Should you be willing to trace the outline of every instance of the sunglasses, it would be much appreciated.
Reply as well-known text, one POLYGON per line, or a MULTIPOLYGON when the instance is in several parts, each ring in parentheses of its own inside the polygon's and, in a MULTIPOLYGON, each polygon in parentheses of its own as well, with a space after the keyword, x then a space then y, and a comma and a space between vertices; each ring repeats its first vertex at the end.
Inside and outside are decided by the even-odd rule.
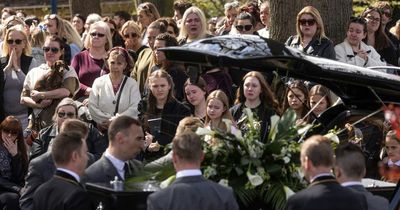
POLYGON ((42 47, 43 51, 47 53, 47 52, 51 51, 53 53, 58 53, 60 49, 55 47, 43 47, 43 49, 42 47))
POLYGON ((301 23, 299 24, 303 26, 309 25, 307 26, 312 26, 317 22, 313 19, 301 19, 297 22, 301 23))
POLYGON ((14 40, 10 39, 6 41, 7 43, 7 44, 11 45, 15 43, 16 45, 20 45, 21 44, 23 40, 19 39, 14 40))
POLYGON ((101 38, 105 36, 105 34, 93 32, 94 33, 90 33, 90 36, 93 37, 97 37, 101 38))
POLYGON ((251 25, 237 25, 235 26, 238 31, 247 31, 251 30, 253 26, 251 25))
POLYGON ((135 33, 128 33, 123 35, 125 39, 126 38, 135 38, 139 36, 135 33))
POLYGON ((59 118, 64 118, 66 116, 69 118, 74 118, 75 117, 75 113, 71 112, 66 112, 68 113, 62 112, 61 112, 57 113, 57 114, 59 118))
POLYGON ((3 129, 3 131, 2 129, 3 133, 7 134, 11 134, 11 135, 15 136, 19 133, 17 131, 10 129, 3 129))

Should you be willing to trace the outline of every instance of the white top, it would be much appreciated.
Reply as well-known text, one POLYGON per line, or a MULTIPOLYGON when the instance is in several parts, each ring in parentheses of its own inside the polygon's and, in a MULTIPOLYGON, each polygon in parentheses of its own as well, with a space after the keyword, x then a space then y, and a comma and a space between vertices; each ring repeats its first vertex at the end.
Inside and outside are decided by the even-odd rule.
POLYGON ((77 181, 78 182, 80 182, 80 178, 78 174, 70 170, 63 168, 57 168, 57 170, 62 171, 69 174, 70 175, 74 177, 77 181))
POLYGON ((112 155, 108 152, 108 149, 107 149, 104 154, 105 157, 110 160, 113 165, 117 170, 118 174, 124 179, 125 179, 125 174, 124 176, 125 172, 124 168, 125 162, 123 161, 118 159, 112 155))
POLYGON ((350 64, 362 67, 379 66, 386 66, 386 62, 381 61, 381 57, 374 48, 374 47, 368 45, 363 42, 360 43, 360 49, 370 53, 368 53, 368 60, 366 63, 365 60, 358 56, 354 54, 353 50, 346 38, 343 42, 339 44, 334 47, 336 55, 336 59, 339 61, 350 64))
POLYGON ((270 38, 270 34, 269 29, 266 29, 265 27, 257 31, 257 32, 259 35, 260 36, 264 38, 270 38))
MULTIPOLYGON (((115 94, 113 88, 109 74, 100 77, 95 80, 92 86, 92 90, 89 97, 89 104, 88 108, 93 119, 96 123, 100 123, 110 119, 114 116, 118 95, 121 90, 121 87, 115 94)), ((138 83, 134 79, 127 77, 126 83, 123 87, 119 103, 118 112, 119 115, 124 115, 132 117, 137 119, 138 113, 138 104, 141 99, 138 83)))
POLYGON ((200 169, 190 169, 186 170, 182 170, 177 172, 176 177, 177 178, 192 176, 198 176, 202 175, 202 173, 200 169))

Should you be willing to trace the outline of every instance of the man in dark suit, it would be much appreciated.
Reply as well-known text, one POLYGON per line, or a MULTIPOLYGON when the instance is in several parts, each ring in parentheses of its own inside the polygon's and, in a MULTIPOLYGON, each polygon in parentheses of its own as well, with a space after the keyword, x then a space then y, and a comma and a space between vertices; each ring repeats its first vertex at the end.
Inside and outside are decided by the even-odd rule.
POLYGON ((109 145, 101 158, 92 165, 86 169, 84 181, 86 182, 99 183, 108 183, 116 178, 117 176, 118 180, 123 180, 134 175, 136 171, 138 171, 141 166, 140 162, 134 159, 144 147, 144 135, 141 124, 138 120, 127 116, 119 116, 111 122, 108 131, 109 141, 109 145))
POLYGON ((86 210, 95 209, 91 202, 88 194, 80 184, 80 176, 82 176, 86 167, 88 158, 86 142, 78 132, 65 132, 59 134, 52 145, 52 156, 57 169, 53 178, 39 187, 34 194, 33 199, 33 203, 34 209, 57 210, 68 210, 72 209, 79 210, 86 210))
POLYGON ((364 154, 359 146, 349 143, 341 145, 336 149, 335 154, 336 159, 335 164, 335 173, 337 181, 343 186, 354 190, 361 193, 365 196, 367 200, 368 210, 389 210, 389 203, 387 199, 383 197, 376 196, 366 190, 361 182, 362 178, 364 177, 366 172, 365 159, 364 154))
POLYGON ((288 199, 285 209, 290 210, 339 210, 367 210, 367 205, 365 197, 361 194, 341 186, 336 180, 331 171, 333 167, 334 157, 332 148, 328 139, 319 135, 315 135, 306 140, 301 146, 301 155, 300 153, 301 168, 305 177, 310 183, 309 187, 296 193, 288 199))
MULTIPOLYGON (((48 150, 45 154, 41 155, 30 162, 27 176, 25 178, 25 185, 21 191, 20 204, 20 208, 23 210, 33 210, 33 196, 38 187, 47 181, 52 178, 56 170, 56 166, 55 165, 51 154, 51 150, 48 150)), ((77 119, 66 119, 63 123, 60 129, 61 132, 68 131, 73 131, 81 133, 82 138, 86 139, 89 131, 87 124, 77 119)), ((88 166, 95 161, 93 157, 89 157, 88 166)), ((88 153, 89 156, 92 154, 88 153)))
POLYGON ((149 195, 147 202, 147 206, 148 210, 158 210, 167 209, 182 210, 186 209, 197 210, 206 210, 210 209, 227 210, 234 210, 239 208, 234 197, 232 190, 204 178, 200 170, 201 163, 204 157, 200 138, 194 132, 184 132, 173 139, 173 144, 172 148, 173 154, 173 162, 175 169, 177 172, 175 181, 167 188, 149 195))

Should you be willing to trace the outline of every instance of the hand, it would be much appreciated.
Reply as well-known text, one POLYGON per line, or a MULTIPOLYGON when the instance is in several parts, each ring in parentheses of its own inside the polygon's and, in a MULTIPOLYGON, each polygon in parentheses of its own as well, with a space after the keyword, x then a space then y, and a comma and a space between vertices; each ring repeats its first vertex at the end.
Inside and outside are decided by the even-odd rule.
POLYGON ((147 132, 146 131, 145 140, 144 146, 146 147, 152 143, 154 139, 154 136, 147 132))
POLYGON ((89 96, 92 90, 92 88, 88 87, 87 89, 86 87, 85 94, 87 96, 89 96))
POLYGON ((148 148, 148 151, 153 152, 158 152, 160 150, 161 146, 158 142, 157 140, 155 143, 151 143, 148 148))
POLYGON ((52 101, 51 99, 46 99, 42 100, 39 104, 40 108, 44 108, 50 105, 51 105, 52 101))
POLYGON ((10 60, 11 60, 13 65, 12 65, 14 70, 16 71, 20 69, 19 65, 18 64, 18 57, 17 53, 15 49, 13 49, 11 55, 10 60))
POLYGON ((368 53, 367 52, 363 50, 360 50, 358 51, 356 56, 358 56, 365 60, 366 62, 368 59, 368 53))
POLYGON ((89 99, 87 98, 83 100, 82 103, 83 105, 87 107, 89 103, 89 99))
POLYGON ((30 97, 36 102, 41 101, 39 100, 45 99, 44 94, 41 92, 34 90, 32 90, 30 94, 30 97))
POLYGON ((13 140, 6 138, 3 139, 3 144, 10 154, 14 157, 18 153, 17 146, 17 142, 14 142, 13 140))
POLYGON ((111 121, 110 120, 106 120, 102 122, 101 121, 100 126, 103 128, 101 129, 107 130, 109 126, 111 121))

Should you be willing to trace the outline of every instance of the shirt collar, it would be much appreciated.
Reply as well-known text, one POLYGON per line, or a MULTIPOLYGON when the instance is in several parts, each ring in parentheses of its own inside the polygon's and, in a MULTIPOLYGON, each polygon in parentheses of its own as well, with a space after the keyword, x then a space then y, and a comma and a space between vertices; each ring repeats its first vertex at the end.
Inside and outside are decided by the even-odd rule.
POLYGON ((124 174, 125 174, 124 168, 125 162, 121 160, 118 159, 112 155, 108 152, 108 148, 103 155, 110 160, 113 165, 117 170, 118 174, 119 172, 120 177, 124 178, 124 174))
POLYGON ((201 176, 202 174, 201 170, 199 169, 190 169, 186 170, 182 170, 177 172, 176 177, 177 178, 192 176, 201 176))
POLYGON ((340 184, 344 187, 345 187, 357 185, 363 186, 363 184, 359 181, 347 181, 349 182, 344 182, 340 184))
POLYGON ((327 176, 329 176, 334 177, 332 173, 323 173, 319 174, 315 176, 310 179, 310 183, 311 183, 316 179, 320 177, 327 176))
POLYGON ((74 177, 79 184, 80 181, 80 176, 76 173, 70 170, 63 168, 57 168, 57 170, 62 171, 74 177))
POLYGON ((389 159, 388 162, 388 166, 394 166, 392 165, 400 166, 400 160, 396 162, 393 162, 393 161, 389 159))

